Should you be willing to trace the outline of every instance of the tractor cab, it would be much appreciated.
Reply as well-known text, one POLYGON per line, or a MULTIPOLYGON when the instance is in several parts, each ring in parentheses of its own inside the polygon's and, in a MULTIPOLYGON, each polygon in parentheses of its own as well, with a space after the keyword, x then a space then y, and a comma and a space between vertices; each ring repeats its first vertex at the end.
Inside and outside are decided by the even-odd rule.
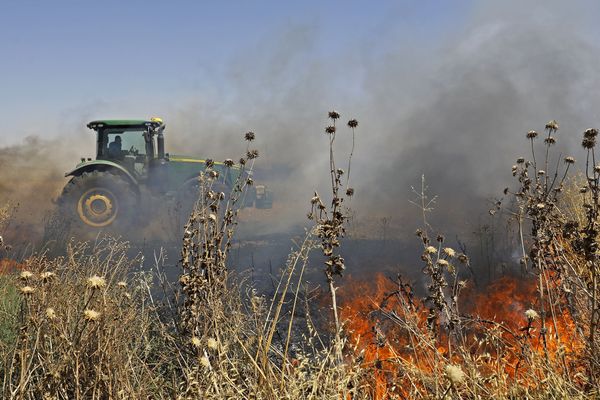
POLYGON ((165 126, 161 119, 156 118, 149 120, 103 120, 90 122, 87 126, 95 131, 97 135, 96 146, 96 160, 110 161, 120 165, 137 178, 146 178, 148 171, 148 167, 156 160, 164 160, 164 144, 163 131, 165 126))

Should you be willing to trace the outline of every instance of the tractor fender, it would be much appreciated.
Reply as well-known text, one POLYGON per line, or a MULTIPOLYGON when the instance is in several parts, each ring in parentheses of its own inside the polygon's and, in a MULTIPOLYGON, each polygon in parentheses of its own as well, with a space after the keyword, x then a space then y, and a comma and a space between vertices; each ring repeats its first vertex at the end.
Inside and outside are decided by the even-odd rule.
POLYGON ((72 176, 79 176, 85 172, 100 171, 104 171, 115 172, 115 174, 124 178, 130 183, 136 192, 139 192, 139 186, 137 181, 133 175, 123 167, 116 163, 110 161, 104 160, 95 160, 93 161, 85 162, 80 164, 74 169, 69 172, 65 173, 65 177, 72 176))

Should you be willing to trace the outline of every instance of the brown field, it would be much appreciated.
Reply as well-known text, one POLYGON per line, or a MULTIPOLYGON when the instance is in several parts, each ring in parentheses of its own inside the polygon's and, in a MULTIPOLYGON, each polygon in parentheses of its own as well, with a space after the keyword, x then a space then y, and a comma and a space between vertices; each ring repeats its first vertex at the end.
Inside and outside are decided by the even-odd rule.
MULTIPOLYGON (((156 253, 152 271, 139 271, 140 257, 129 257, 127 241, 104 237, 94 243, 62 242, 63 256, 34 253, 19 263, 7 258, 9 243, 0 242, 0 391, 4 399, 449 399, 545 399, 596 398, 600 396, 600 261, 598 257, 600 198, 600 168, 594 159, 598 130, 588 128, 582 136, 587 158, 576 175, 575 159, 555 155, 557 123, 550 120, 542 133, 529 131, 525 145, 531 159, 519 158, 512 168, 515 184, 491 212, 501 213, 513 225, 517 252, 512 268, 488 282, 475 283, 472 272, 479 269, 464 248, 452 248, 448 240, 429 225, 427 217, 432 207, 424 187, 418 194, 424 222, 413 237, 419 248, 411 276, 365 273, 355 277, 344 276, 346 264, 343 238, 372 228, 356 226, 346 205, 354 194, 349 181, 351 157, 337 165, 334 150, 340 115, 330 111, 331 125, 325 128, 330 165, 324 171, 332 179, 328 195, 307 194, 310 226, 302 237, 294 241, 284 266, 277 270, 272 296, 266 296, 230 266, 234 232, 246 222, 259 223, 263 217, 277 218, 279 205, 265 215, 235 208, 248 182, 241 182, 228 199, 213 191, 210 170, 203 176, 198 201, 183 230, 177 283, 166 279, 163 254, 156 253), (317 269, 324 283, 317 289, 305 281, 309 270, 317 269)), ((0 235, 11 218, 10 204, 0 208, 0 235)), ((353 137, 357 124, 353 119, 347 123, 353 137)))

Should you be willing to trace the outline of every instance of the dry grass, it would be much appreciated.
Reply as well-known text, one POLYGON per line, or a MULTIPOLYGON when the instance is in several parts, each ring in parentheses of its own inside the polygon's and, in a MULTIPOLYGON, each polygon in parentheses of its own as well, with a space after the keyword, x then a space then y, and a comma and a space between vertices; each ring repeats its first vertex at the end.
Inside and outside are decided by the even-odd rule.
MULTIPOLYGON (((274 297, 268 299, 231 274, 228 257, 237 222, 238 207, 251 180, 243 173, 230 193, 223 193, 210 161, 200 180, 197 202, 183 233, 180 281, 173 287, 161 273, 162 255, 157 256, 155 274, 134 273, 141 260, 126 258, 127 244, 107 238, 95 244, 70 244, 64 257, 51 259, 42 254, 29 258, 18 273, 1 277, 0 286, 0 341, 2 398, 12 399, 199 398, 300 399, 469 398, 588 398, 600 395, 597 390, 599 369, 597 231, 600 169, 588 164, 583 193, 567 191, 568 171, 562 169, 547 173, 557 124, 549 122, 541 160, 519 160, 513 171, 519 187, 505 192, 515 197, 513 216, 520 229, 524 282, 507 278, 494 283, 480 295, 464 277, 470 268, 468 256, 447 246, 443 236, 433 235, 427 221, 417 234, 424 248, 420 255, 428 294, 420 299, 405 280, 379 277, 375 283, 354 282, 339 293, 335 284, 343 278, 344 262, 339 249, 350 216, 344 202, 352 193, 348 171, 337 168, 334 153, 337 112, 329 112, 332 123, 325 131, 329 140, 331 191, 327 196, 313 195, 309 217, 313 222, 301 242, 296 243, 280 273, 274 297), (331 313, 314 314, 314 297, 303 284, 312 251, 321 252, 327 288, 324 300, 331 313), (527 306, 512 312, 507 306, 514 303, 527 306), (156 297, 159 287, 165 292, 159 302, 156 297)), ((255 136, 247 134, 248 148, 238 165, 250 171, 259 153, 249 147, 255 136)), ((426 215, 425 190, 418 193, 426 215)), ((589 158, 595 158, 587 130, 589 158)), ((529 133, 532 146, 538 134, 529 133)))

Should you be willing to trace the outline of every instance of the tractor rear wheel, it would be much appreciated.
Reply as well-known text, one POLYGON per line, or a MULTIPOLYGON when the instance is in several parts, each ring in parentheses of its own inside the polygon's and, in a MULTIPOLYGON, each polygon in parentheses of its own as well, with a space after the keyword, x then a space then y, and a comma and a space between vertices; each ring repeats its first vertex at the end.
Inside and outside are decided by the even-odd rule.
POLYGON ((62 216, 66 218, 72 228, 94 231, 102 229, 113 229, 119 232, 123 229, 131 226, 135 215, 136 195, 132 189, 131 185, 122 178, 109 172, 93 171, 73 177, 65 187, 59 201, 59 205, 62 216))

